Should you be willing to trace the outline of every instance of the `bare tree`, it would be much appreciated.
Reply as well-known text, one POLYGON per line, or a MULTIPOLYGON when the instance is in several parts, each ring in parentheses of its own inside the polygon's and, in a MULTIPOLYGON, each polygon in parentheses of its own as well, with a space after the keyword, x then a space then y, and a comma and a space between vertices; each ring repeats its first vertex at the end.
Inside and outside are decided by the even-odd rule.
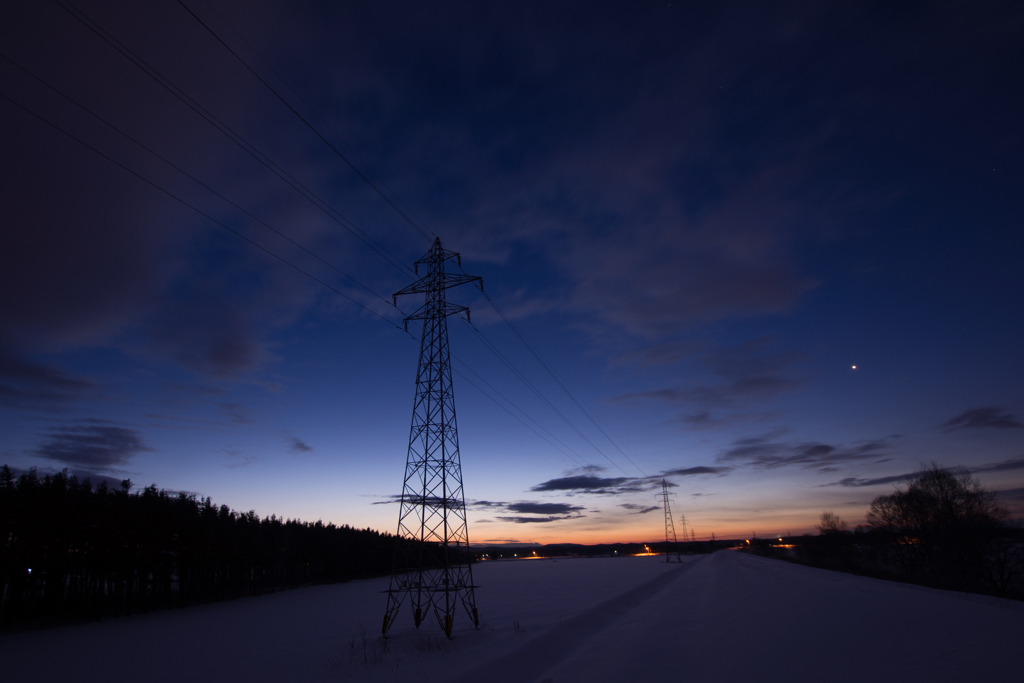
POLYGON ((886 534, 893 562, 911 579, 928 579, 943 584, 980 583, 1002 593, 1020 572, 1012 543, 1000 553, 996 540, 1007 536, 1007 528, 1003 521, 1008 513, 997 504, 993 493, 986 490, 963 468, 943 468, 933 462, 908 483, 906 490, 897 489, 894 493, 877 497, 871 504, 867 519, 870 526, 886 534))
POLYGON ((844 533, 848 527, 847 523, 832 511, 826 511, 821 514, 820 523, 817 527, 819 533, 825 535, 844 533))

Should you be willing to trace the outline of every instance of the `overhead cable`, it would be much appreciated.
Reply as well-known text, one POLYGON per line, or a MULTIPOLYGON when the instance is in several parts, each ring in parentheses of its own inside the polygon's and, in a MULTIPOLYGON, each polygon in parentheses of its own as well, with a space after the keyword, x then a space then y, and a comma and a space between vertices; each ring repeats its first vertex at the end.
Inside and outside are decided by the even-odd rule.
POLYGON ((402 260, 370 237, 323 199, 274 162, 266 155, 149 64, 126 46, 106 31, 83 12, 66 0, 53 0, 58 5, 146 74, 210 124, 323 212, 332 220, 348 231, 372 250, 387 261, 405 276, 412 271, 402 260))
POLYGON ((345 163, 370 187, 382 198, 410 225, 423 237, 429 241, 433 238, 411 218, 386 194, 315 127, 285 98, 268 82, 261 76, 208 25, 181 0, 177 0, 179 4, 249 71, 268 89, 345 163))
POLYGON ((399 330, 403 328, 351 297, 264 246, 239 232, 213 217, 172 192, 164 188, 61 127, 32 110, 4 94, 0 92, 0 97, 102 157, 106 159, 157 190, 192 210, 217 225, 278 260, 377 317, 399 330))

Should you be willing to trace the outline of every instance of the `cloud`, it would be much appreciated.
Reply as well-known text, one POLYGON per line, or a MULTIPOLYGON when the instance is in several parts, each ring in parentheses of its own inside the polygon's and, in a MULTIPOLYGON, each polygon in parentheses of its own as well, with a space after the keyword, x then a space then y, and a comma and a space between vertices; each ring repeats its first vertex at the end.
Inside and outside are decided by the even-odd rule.
POLYGON ((968 469, 973 473, 998 472, 1019 470, 1024 469, 1024 457, 1005 460, 1000 462, 980 466, 968 469))
POLYGON ((729 467, 718 467, 698 466, 696 467, 682 468, 666 470, 658 476, 662 477, 675 476, 693 476, 705 474, 719 474, 728 472, 733 469, 729 467))
POLYGON ((674 421, 689 430, 693 431, 719 429, 754 423, 762 423, 782 418, 782 413, 774 411, 744 412, 712 412, 708 410, 697 410, 690 412, 684 412, 677 416, 674 421))
POLYGON ((940 426, 947 432, 965 429, 1017 429, 1024 428, 1024 424, 1004 409, 996 407, 983 407, 967 410, 945 422, 940 426))
POLYGON ((502 510, 518 514, 495 517, 499 520, 518 524, 529 523, 546 523, 583 517, 584 507, 565 503, 544 503, 525 501, 516 502, 478 501, 472 501, 467 504, 468 507, 490 510, 502 510))
POLYGON ((308 444, 298 437, 293 435, 288 435, 287 440, 289 443, 287 450, 294 455, 298 455, 313 452, 314 448, 308 445, 308 444))
MULTIPOLYGON (((581 513, 587 508, 581 506, 563 503, 549 503, 525 501, 511 502, 480 500, 471 500, 466 503, 467 508, 491 511, 504 511, 517 514, 495 517, 499 520, 514 523, 545 523, 568 519, 574 519, 586 516, 581 513)), ((373 505, 381 505, 397 503, 401 501, 401 495, 391 495, 382 500, 371 503, 373 505)), ((493 520, 475 520, 474 523, 494 521, 493 520)))
POLYGON ((687 339, 688 340, 673 340, 642 347, 625 353, 612 361, 616 365, 621 364, 638 363, 644 366, 654 366, 674 364, 694 356, 707 350, 707 345, 704 341, 687 339))
POLYGON ((797 369, 804 356, 794 352, 771 352, 768 347, 774 341, 769 337, 762 337, 734 347, 708 350, 692 354, 695 360, 683 366, 679 373, 688 380, 677 385, 621 394, 608 399, 613 403, 657 402, 677 405, 683 408, 674 421, 689 430, 719 429, 744 423, 760 422, 777 417, 777 413, 761 410, 750 413, 750 408, 799 389, 807 383, 808 377, 797 369))
MULTIPOLYGON (((14 226, 0 255, 0 291, 19 294, 0 297, 0 346, 22 352, 59 353, 87 348, 103 348, 216 377, 236 377, 254 370, 267 360, 266 337, 309 305, 314 287, 279 266, 268 267, 268 256, 39 122, 19 113, 14 115, 25 134, 3 144, 2 156, 18 174, 7 179, 1 193, 5 224, 14 226)), ((240 163, 228 142, 197 117, 182 117, 120 70, 111 71, 106 97, 108 105, 130 100, 135 110, 133 133, 158 148, 172 144, 179 146, 194 174, 219 177, 218 190, 274 223, 304 201, 286 198, 279 183, 254 164, 240 163)), ((190 182, 144 152, 129 146, 121 156, 128 166, 177 194, 190 182)), ((95 67, 98 54, 83 36, 67 37, 50 45, 54 51, 79 55, 70 68, 81 75, 95 67)), ((252 227, 237 212, 199 199, 198 207, 243 233, 252 227)), ((216 107, 226 113, 246 106, 236 93, 224 96, 216 107)), ((267 235, 251 235, 256 241, 287 257, 267 235)), ((311 230, 307 227, 290 231, 299 239, 311 230)), ((318 224, 313 220, 302 220, 305 227, 318 224)), ((188 68, 201 68, 195 60, 188 68)))
POLYGON ((16 354, 0 350, 0 405, 18 408, 28 408, 37 407, 41 404, 65 403, 79 398, 97 389, 92 380, 64 372, 59 369, 36 364, 16 354))
MULTIPOLYGON (((840 29, 828 13, 795 19, 714 11, 686 28, 669 21, 655 27, 644 13, 629 15, 598 8, 567 23, 556 17, 539 25, 530 12, 510 18, 482 6, 471 11, 474 39, 424 54, 421 35, 389 27, 389 40, 371 40, 379 20, 371 11, 361 15, 368 35, 351 35, 325 65, 340 84, 335 107, 347 112, 359 138, 390 140, 379 152, 386 167, 400 170, 399 183, 414 194, 403 199, 444 218, 437 230, 463 247, 464 257, 506 263, 523 253, 558 272, 557 290, 534 294, 585 320, 596 336, 611 328, 635 337, 664 337, 709 321, 787 312, 815 282, 800 271, 796 239, 820 236, 851 217, 849 189, 867 202, 860 182, 837 172, 826 143, 848 144, 853 112, 875 103, 863 83, 850 81, 826 117, 793 108, 805 87, 831 87, 847 70, 834 54, 810 75, 796 56, 819 53, 810 36, 840 29), (777 68, 760 73, 751 89, 751 51, 777 59, 777 68), (772 36, 786 35, 806 49, 781 53, 772 36), (399 67, 415 54, 421 66, 413 79, 399 67), (380 74, 353 73, 353 64, 379 64, 380 74), (615 41, 606 40, 608 21, 616 22, 615 41), (735 107, 737 93, 747 93, 747 106, 735 107), (366 101, 382 116, 367 116, 366 101), (567 83, 560 74, 582 74, 567 83), (357 62, 352 55, 373 55, 357 62)), ((433 35, 446 35, 464 22, 443 11, 415 22, 433 35)), ((897 57, 883 40, 884 49, 860 50, 858 58, 877 66, 897 57)))
POLYGON ((255 463, 261 461, 259 457, 246 455, 244 456, 240 456, 241 459, 235 462, 225 464, 225 467, 229 469, 237 469, 247 467, 255 463))
POLYGON ((996 491, 995 493, 1000 503, 1007 508, 1010 515, 1019 519, 1024 515, 1024 488, 1017 488, 1008 490, 996 491))
POLYGON ((625 503, 618 506, 628 510, 633 514, 645 514, 656 511, 661 510, 661 507, 655 505, 653 506, 646 506, 628 503, 625 503))
POLYGON ((716 456, 716 460, 722 462, 731 462, 761 469, 771 469, 794 465, 807 469, 827 470, 835 464, 878 459, 885 454, 898 435, 870 441, 864 441, 847 446, 832 445, 818 442, 791 443, 777 440, 784 430, 777 430, 763 435, 738 439, 733 442, 732 446, 716 456))
POLYGON ((260 339, 254 317, 247 311, 248 305, 231 297, 210 283, 190 286, 177 300, 163 302, 146 327, 145 354, 161 358, 169 358, 183 367, 199 375, 222 379, 236 378, 254 369, 270 358, 260 339))
POLYGON ((1018 488, 1014 489, 1009 489, 997 491, 994 492, 999 498, 1007 501, 1011 501, 1019 503, 1024 503, 1024 488, 1018 488))
MULTIPOLYGON (((839 486, 844 487, 865 487, 896 483, 910 480, 924 474, 924 470, 876 478, 847 477, 838 481, 819 486, 823 487, 839 486)), ((972 474, 994 472, 1000 472, 1024 470, 1024 456, 994 463, 972 467, 964 468, 972 474)))
MULTIPOLYGON (((600 477, 593 474, 573 475, 552 479, 532 487, 530 491, 543 492, 559 491, 603 495, 619 495, 653 490, 661 486, 662 480, 674 477, 683 477, 713 474, 726 474, 734 468, 726 466, 719 467, 698 466, 671 469, 646 477, 620 477, 610 478, 600 477)), ((588 471, 598 473, 605 470, 601 467, 591 466, 588 471)), ((677 486, 673 481, 667 481, 670 487, 677 486)))
POLYGON ((231 420, 233 424, 241 426, 245 425, 249 425, 253 423, 250 411, 240 404, 229 402, 221 402, 220 407, 231 420))
POLYGON ((593 493, 607 492, 635 480, 628 477, 607 478, 585 475, 579 475, 552 479, 534 486, 529 490, 538 492, 561 491, 583 491, 593 493))
POLYGON ((71 425, 50 429, 44 442, 31 453, 39 457, 73 465, 82 465, 95 468, 106 469, 127 465, 137 454, 154 450, 147 446, 138 432, 103 420, 81 420, 71 425))
POLYGON ((519 524, 536 523, 548 523, 581 517, 581 514, 576 516, 558 516, 536 517, 514 516, 500 516, 496 519, 507 522, 519 524))
POLYGON ((922 471, 869 479, 854 477, 848 477, 838 481, 827 484, 820 485, 820 487, 842 486, 843 487, 861 487, 874 486, 893 483, 897 483, 909 480, 921 475, 922 471))
POLYGON ((237 469, 247 467, 261 460, 259 457, 245 454, 241 450, 229 447, 221 450, 233 460, 224 466, 229 469, 237 469))
POLYGON ((542 514, 546 515, 567 514, 581 511, 585 509, 581 506, 559 503, 543 503, 521 502, 519 503, 510 503, 505 506, 508 511, 523 514, 542 514))

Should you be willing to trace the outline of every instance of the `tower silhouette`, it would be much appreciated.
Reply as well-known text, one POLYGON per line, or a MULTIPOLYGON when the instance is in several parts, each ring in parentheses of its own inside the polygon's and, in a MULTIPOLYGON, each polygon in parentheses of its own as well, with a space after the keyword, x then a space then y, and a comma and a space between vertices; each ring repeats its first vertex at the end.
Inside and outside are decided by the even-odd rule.
POLYGON ((432 612, 446 635, 450 639, 457 605, 460 601, 475 625, 479 628, 468 545, 468 537, 448 343, 447 316, 463 312, 470 315, 467 307, 446 303, 445 290, 474 281, 482 289, 482 277, 445 272, 445 263, 453 259, 461 265, 459 254, 443 248, 438 237, 427 253, 415 263, 417 276, 421 264, 429 268, 426 274, 394 295, 425 293, 425 303, 404 321, 422 320, 423 324, 414 402, 397 532, 398 537, 382 630, 385 637, 407 597, 410 601, 416 628, 432 612))
POLYGON ((679 550, 674 523, 671 512, 667 480, 663 479, 662 484, 662 493, 665 521, 665 532, 666 562, 672 562, 673 553, 677 561, 682 562, 679 550))

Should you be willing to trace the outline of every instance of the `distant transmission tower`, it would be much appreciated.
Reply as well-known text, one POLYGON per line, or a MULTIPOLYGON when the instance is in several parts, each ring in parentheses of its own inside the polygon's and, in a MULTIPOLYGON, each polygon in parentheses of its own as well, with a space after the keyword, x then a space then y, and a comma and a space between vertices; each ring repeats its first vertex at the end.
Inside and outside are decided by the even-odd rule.
POLYGON ((432 611, 446 636, 450 638, 457 605, 460 601, 475 625, 479 629, 468 546, 468 537, 448 342, 447 317, 455 313, 468 312, 468 308, 445 302, 445 289, 475 281, 482 290, 482 277, 445 272, 444 263, 455 259, 461 266, 459 254, 444 249, 436 238, 431 248, 416 264, 417 276, 420 264, 428 268, 427 274, 394 295, 425 293, 425 303, 404 321, 423 320, 423 325, 415 394, 397 533, 398 537, 382 630, 386 636, 407 596, 410 600, 416 628, 432 611))
POLYGON ((663 478, 662 487, 662 493, 665 521, 666 562, 671 562, 674 553, 676 561, 682 562, 679 550, 675 527, 670 508, 670 496, 667 481, 663 478))

